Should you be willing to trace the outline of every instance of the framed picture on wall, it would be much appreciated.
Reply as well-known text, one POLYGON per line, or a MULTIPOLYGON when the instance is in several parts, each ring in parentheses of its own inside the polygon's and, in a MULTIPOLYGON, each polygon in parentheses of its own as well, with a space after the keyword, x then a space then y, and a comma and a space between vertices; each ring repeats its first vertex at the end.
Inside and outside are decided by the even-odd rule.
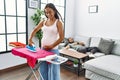
POLYGON ((98 13, 98 5, 93 5, 88 7, 88 12, 91 13, 98 13))
POLYGON ((33 8, 34 9, 39 8, 39 0, 28 0, 28 6, 29 8, 33 8))

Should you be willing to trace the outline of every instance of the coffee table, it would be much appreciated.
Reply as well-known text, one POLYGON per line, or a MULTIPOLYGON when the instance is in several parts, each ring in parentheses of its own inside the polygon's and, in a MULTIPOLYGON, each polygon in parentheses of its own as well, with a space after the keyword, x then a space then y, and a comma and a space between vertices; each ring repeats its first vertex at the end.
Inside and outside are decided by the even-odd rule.
POLYGON ((80 75, 80 71, 82 71, 83 70, 82 65, 80 61, 81 60, 84 58, 87 58, 88 56, 88 55, 74 50, 72 49, 63 49, 59 50, 59 51, 62 57, 63 56, 68 56, 74 58, 78 60, 78 66, 77 71, 78 77, 80 75))

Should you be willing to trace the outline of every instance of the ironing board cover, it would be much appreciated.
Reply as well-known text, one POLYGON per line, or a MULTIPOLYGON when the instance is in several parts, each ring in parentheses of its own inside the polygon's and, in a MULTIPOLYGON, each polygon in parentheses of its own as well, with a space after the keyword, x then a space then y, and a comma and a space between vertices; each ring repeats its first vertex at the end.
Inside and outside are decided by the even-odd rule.
POLYGON ((14 55, 22 57, 27 59, 27 61, 28 65, 32 67, 33 69, 36 63, 37 59, 42 58, 43 58, 49 55, 53 55, 54 53, 44 50, 43 50, 39 48, 35 49, 38 51, 36 53, 32 52, 31 53, 28 49, 27 51, 27 48, 13 48, 12 50, 12 54, 14 54, 14 55))

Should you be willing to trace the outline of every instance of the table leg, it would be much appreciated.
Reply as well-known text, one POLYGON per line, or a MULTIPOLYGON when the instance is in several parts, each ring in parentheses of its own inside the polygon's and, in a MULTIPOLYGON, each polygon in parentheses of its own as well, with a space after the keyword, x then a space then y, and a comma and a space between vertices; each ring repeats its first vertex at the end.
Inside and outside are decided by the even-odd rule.
POLYGON ((80 74, 80 66, 81 68, 80 64, 81 66, 80 60, 79 58, 78 61, 78 77, 80 74))

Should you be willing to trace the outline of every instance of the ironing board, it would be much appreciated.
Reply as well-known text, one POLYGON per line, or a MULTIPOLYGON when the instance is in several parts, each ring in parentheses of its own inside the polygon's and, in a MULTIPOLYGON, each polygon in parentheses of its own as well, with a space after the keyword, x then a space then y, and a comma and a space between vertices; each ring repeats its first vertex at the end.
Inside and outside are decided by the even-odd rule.
MULTIPOLYGON (((40 58, 43 58, 50 55, 54 55, 54 53, 43 50, 39 48, 35 49, 38 51, 36 52, 32 52, 27 49, 27 48, 13 48, 12 50, 12 54, 17 55, 15 56, 19 56, 23 58, 26 58, 28 64, 32 71, 26 79, 26 80, 30 80, 29 79, 33 73, 36 79, 37 80, 39 80, 36 75, 35 72, 36 71, 38 70, 40 62, 39 62, 38 63, 37 65, 36 63, 39 58, 39 61, 40 61, 40 58)), ((42 78, 41 74, 40 75, 42 78)), ((44 80, 44 79, 43 78, 43 80, 44 80)))
MULTIPOLYGON (((60 64, 68 60, 68 59, 57 55, 51 52, 44 50, 43 50, 39 48, 35 49, 38 51, 36 52, 32 52, 30 51, 26 48, 13 48, 12 50, 12 54, 17 55, 15 56, 19 56, 23 58, 26 58, 27 62, 29 66, 32 71, 29 75, 25 80, 29 80, 32 74, 34 74, 34 75, 36 79, 37 80, 39 80, 36 75, 35 72, 36 71, 37 71, 40 65, 40 62, 43 61, 47 61, 54 64, 60 64), (52 60, 54 59, 52 58, 54 58, 57 57, 58 59, 58 61, 57 62, 52 60), (39 62, 36 64, 36 63, 38 59, 39 62)), ((40 72, 38 71, 40 75, 40 76, 42 79, 43 80, 44 80, 40 72)))

